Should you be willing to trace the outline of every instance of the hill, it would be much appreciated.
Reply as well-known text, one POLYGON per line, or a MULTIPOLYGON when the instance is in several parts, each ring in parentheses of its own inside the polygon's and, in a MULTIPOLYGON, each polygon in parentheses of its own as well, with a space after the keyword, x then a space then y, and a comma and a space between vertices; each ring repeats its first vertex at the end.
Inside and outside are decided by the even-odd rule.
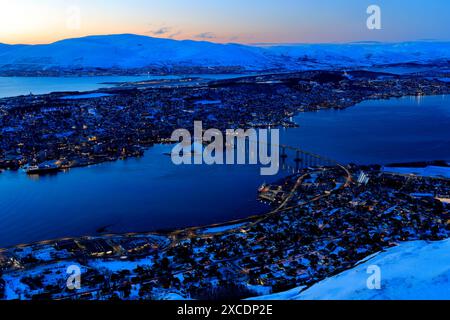
POLYGON ((438 242, 432 242, 418 241, 403 243, 384 252, 379 253, 362 261, 354 268, 320 282, 307 289, 299 288, 286 292, 257 298, 259 300, 387 300, 432 300, 450 299, 450 239, 438 242), (367 288, 368 268, 375 265, 381 269, 381 290, 371 290, 367 288))
POLYGON ((128 34, 91 36, 63 40, 49 44, 35 45, 14 45, 0 44, 0 71, 10 70, 17 71, 36 71, 60 69, 67 70, 82 70, 99 68, 106 69, 135 69, 152 67, 169 69, 176 67, 238 67, 243 70, 255 70, 259 71, 273 69, 295 70, 308 69, 378 65, 382 64, 413 63, 446 62, 450 61, 450 42, 431 42, 377 43, 369 42, 342 44, 310 44, 264 45, 221 44, 204 41, 182 40, 183 41, 128 34))

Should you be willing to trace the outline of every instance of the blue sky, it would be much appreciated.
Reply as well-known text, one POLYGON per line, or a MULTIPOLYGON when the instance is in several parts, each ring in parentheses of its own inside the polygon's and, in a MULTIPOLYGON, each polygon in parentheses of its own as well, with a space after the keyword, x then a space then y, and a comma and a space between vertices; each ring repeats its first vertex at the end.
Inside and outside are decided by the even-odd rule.
POLYGON ((308 42, 345 42, 366 40, 389 41, 404 41, 422 39, 450 40, 450 24, 448 20, 450 9, 450 1, 445 0, 285 0, 112 0, 0 0, 0 42, 9 43, 47 43, 64 38, 95 34, 133 33, 178 39, 192 39, 225 42, 256 43, 260 42, 281 43, 308 42), (380 5, 382 16, 382 30, 367 30, 366 25, 366 8, 372 4, 380 5), (79 24, 75 27, 68 27, 68 21, 79 11, 79 24))

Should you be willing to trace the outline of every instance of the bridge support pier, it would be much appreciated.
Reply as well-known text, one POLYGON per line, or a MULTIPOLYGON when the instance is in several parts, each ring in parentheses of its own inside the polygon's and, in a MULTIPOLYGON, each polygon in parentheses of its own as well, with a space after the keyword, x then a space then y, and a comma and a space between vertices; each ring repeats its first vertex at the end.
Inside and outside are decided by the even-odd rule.
POLYGON ((287 159, 288 155, 287 157, 286 151, 286 147, 282 147, 281 158, 283 159, 287 159))

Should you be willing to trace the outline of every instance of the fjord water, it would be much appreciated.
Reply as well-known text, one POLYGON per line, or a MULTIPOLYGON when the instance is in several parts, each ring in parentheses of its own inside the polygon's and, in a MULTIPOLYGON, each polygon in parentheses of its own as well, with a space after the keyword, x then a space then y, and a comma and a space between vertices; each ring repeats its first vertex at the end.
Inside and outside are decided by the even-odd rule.
POLYGON ((106 84, 109 82, 129 82, 156 79, 155 78, 161 79, 162 77, 132 76, 102 76, 98 77, 0 77, 0 98, 32 94, 45 94, 53 92, 76 91, 89 91, 111 86, 106 84))
POLYGON ((450 160, 450 96, 428 96, 424 97, 405 97, 397 99, 365 101, 353 107, 343 110, 328 110, 300 114, 296 120, 300 127, 288 130, 282 136, 283 143, 297 146, 303 149, 329 157, 343 163, 374 164, 382 164, 438 160, 450 160))
POLYGON ((76 91, 90 91, 108 87, 111 87, 110 83, 136 82, 150 80, 159 80, 163 79, 168 80, 178 79, 188 77, 199 77, 205 79, 223 79, 236 77, 243 75, 227 74, 196 74, 194 75, 166 75, 162 76, 158 75, 128 76, 101 76, 71 77, 0 77, 0 98, 11 97, 31 94, 47 94, 53 92, 76 91))
MULTIPOLYGON (((265 211, 268 207, 256 201, 256 188, 263 182, 270 182, 277 178, 260 177, 258 166, 174 166, 169 156, 162 155, 172 148, 167 145, 157 145, 147 151, 144 157, 71 170, 53 176, 29 177, 22 172, 3 172, 0 176, 0 247, 22 243, 69 236, 95 235, 97 229, 105 227, 109 232, 136 232, 221 222, 265 211)), ((296 117, 299 128, 282 130, 281 142, 336 159, 344 163, 384 163, 441 159, 450 161, 450 96, 433 96, 420 98, 410 97, 388 100, 367 101, 346 110, 326 110, 301 114, 296 117)))

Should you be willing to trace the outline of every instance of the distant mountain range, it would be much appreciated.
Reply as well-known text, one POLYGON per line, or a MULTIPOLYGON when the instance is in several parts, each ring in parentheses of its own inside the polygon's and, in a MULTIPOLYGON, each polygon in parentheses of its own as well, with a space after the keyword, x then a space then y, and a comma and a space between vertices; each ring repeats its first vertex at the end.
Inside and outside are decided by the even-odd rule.
POLYGON ((286 45, 266 44, 251 45, 229 44, 220 44, 202 41, 162 39, 130 34, 104 35, 62 40, 51 44, 37 45, 14 45, 0 44, 0 71, 41 71, 57 69, 72 70, 85 70, 98 68, 113 69, 163 68, 167 69, 179 67, 236 67, 247 70, 287 69, 285 70, 336 67, 367 66, 382 64, 409 63, 424 63, 450 60, 450 42, 436 42, 428 41, 397 43, 364 42, 344 44, 290 44, 286 45))

